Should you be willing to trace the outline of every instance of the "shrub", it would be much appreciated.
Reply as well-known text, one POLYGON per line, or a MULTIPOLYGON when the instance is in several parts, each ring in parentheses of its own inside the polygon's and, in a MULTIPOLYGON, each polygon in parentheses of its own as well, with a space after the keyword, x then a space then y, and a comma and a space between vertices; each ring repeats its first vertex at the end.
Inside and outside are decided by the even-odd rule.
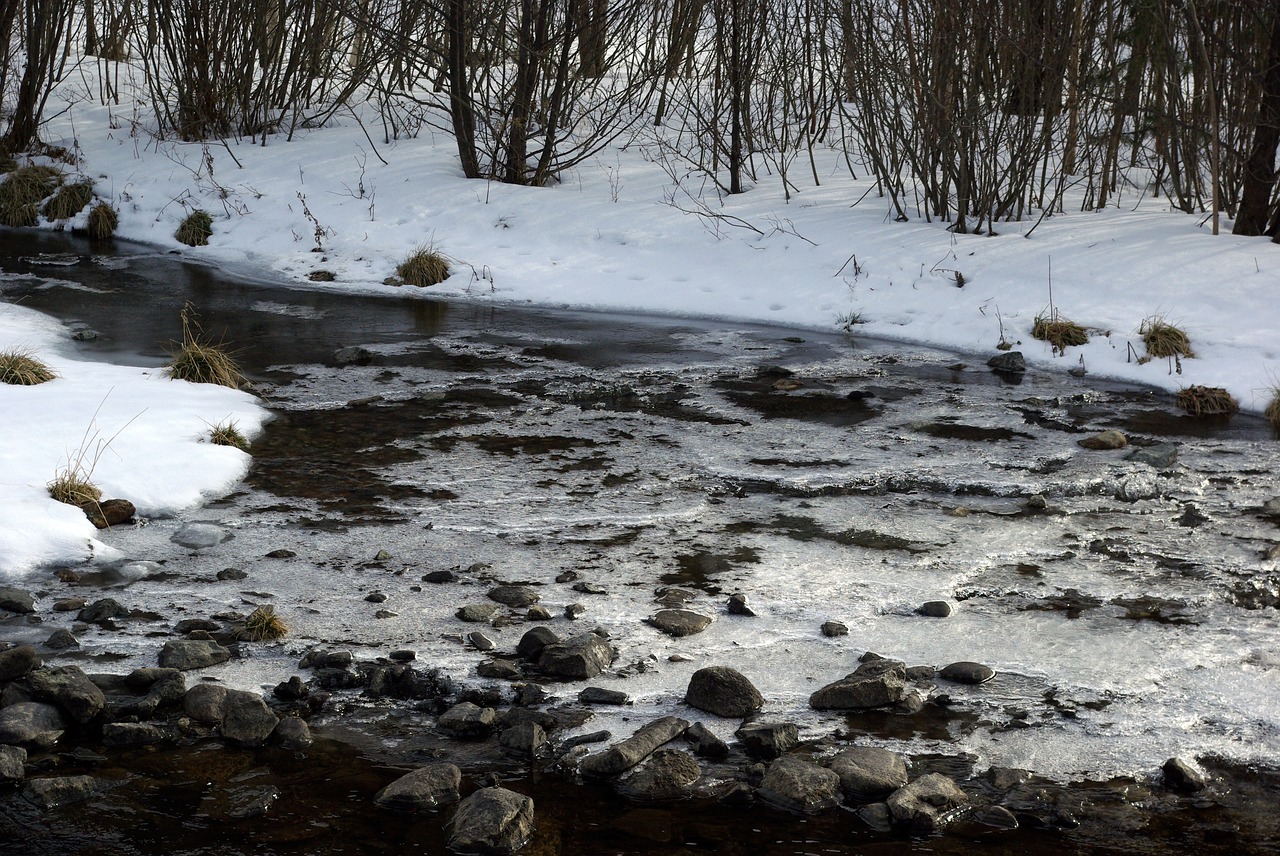
POLYGON ((1239 404, 1226 389, 1194 385, 1178 391, 1176 401, 1179 406, 1193 416, 1203 416, 1233 414, 1239 411, 1239 404))
POLYGON ((12 385, 34 385, 46 382, 57 377, 56 373, 45 364, 27 352, 19 350, 0 351, 0 382, 12 385))
POLYGON ((12 171, 0 186, 0 224, 13 227, 28 227, 37 225, 37 205, 52 194, 62 182, 62 173, 53 167, 29 165, 12 171))
POLYGON ((90 204, 93 198, 92 183, 86 180, 82 180, 62 185, 57 191, 44 205, 41 212, 45 218, 53 221, 70 219, 90 204))
POLYGON ((1195 356, 1186 333, 1174 325, 1168 324, 1161 316, 1154 316, 1143 321, 1139 329, 1145 345, 1147 354, 1153 357, 1182 357, 1191 358, 1195 356))
POLYGON ((244 378, 234 358, 220 345, 212 345, 205 340, 191 307, 187 306, 182 310, 183 340, 166 371, 171 378, 198 383, 211 383, 238 389, 244 385, 244 378))
POLYGON ((1067 347, 1085 345, 1089 338, 1084 328, 1072 321, 1063 318, 1054 310, 1048 315, 1037 315, 1033 322, 1032 337, 1050 343, 1055 353, 1063 353, 1067 347))
POLYGON ((111 204, 101 200, 90 209, 87 220, 87 231, 90 238, 96 240, 105 240, 112 237, 118 225, 118 215, 115 209, 111 204))
POLYGON ((233 447, 248 453, 249 443, 234 421, 230 421, 213 426, 210 433, 210 442, 216 445, 233 447))
POLYGON ((254 641, 274 640, 282 637, 286 634, 288 629, 286 624, 281 617, 276 614, 273 605, 264 605, 256 608, 246 619, 240 635, 244 638, 254 641))
POLYGON ((189 246, 204 246, 208 244, 208 240, 212 233, 212 218, 207 212, 198 209, 191 212, 182 222, 175 233, 175 239, 189 246))
POLYGON ((444 281, 450 274, 449 266, 444 256, 429 248, 421 248, 411 255, 396 268, 396 273, 405 283, 423 287, 431 286, 444 281))

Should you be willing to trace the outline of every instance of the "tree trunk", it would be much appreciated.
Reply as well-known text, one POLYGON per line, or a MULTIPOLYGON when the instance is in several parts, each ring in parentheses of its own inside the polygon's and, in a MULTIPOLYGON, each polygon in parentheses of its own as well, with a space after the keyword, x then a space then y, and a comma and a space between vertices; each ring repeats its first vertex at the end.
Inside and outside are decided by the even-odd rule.
POLYGON ((1243 188, 1239 210, 1232 231, 1236 235, 1256 236, 1269 233, 1280 238, 1280 231, 1273 231, 1280 222, 1280 215, 1269 225, 1272 193, 1276 178, 1275 160, 1280 141, 1280 13, 1274 10, 1266 66, 1262 72, 1261 101, 1253 139, 1244 169, 1243 188))
POLYGON ((464 176, 468 178, 481 178, 476 149, 474 108, 470 96, 468 75, 469 51, 469 35, 468 4, 473 0, 448 0, 447 13, 448 63, 450 116, 464 176))

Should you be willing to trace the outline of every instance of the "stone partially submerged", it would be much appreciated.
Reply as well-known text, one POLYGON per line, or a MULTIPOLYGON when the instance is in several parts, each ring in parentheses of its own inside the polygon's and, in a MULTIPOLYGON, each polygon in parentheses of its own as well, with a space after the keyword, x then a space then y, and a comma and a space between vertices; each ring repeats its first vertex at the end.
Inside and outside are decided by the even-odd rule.
POLYGON ((723 717, 741 718, 761 709, 764 702, 763 697, 750 680, 735 669, 725 666, 711 666, 697 670, 691 677, 684 701, 694 708, 723 717))
POLYGON ((460 797, 461 773, 458 767, 449 763, 438 763, 421 768, 403 776, 378 791, 375 797, 375 803, 384 808, 400 811, 418 811, 432 809, 458 801, 460 797))
POLYGON ((489 787, 476 791, 460 803, 452 820, 453 830, 448 843, 449 849, 459 853, 510 854, 520 849, 527 840, 532 830, 534 819, 534 803, 531 798, 502 787, 489 787))
POLYGON ((842 797, 840 777, 833 771, 797 757, 782 756, 771 763, 757 791, 758 797, 769 805, 794 814, 814 814, 839 805, 842 797))
POLYGON ((892 793, 886 801, 895 823, 910 825, 920 831, 932 832, 938 830, 954 817, 958 810, 969 802, 969 798, 949 777, 936 773, 929 773, 892 793))
POLYGON ((882 748, 858 746, 847 749, 834 756, 829 762, 830 769, 839 776, 842 789, 849 800, 856 803, 867 803, 881 800, 908 783, 908 774, 905 761, 901 755, 882 748))
POLYGON ((617 649, 597 633, 589 632, 562 641, 544 645, 538 657, 537 666, 544 675, 572 680, 585 680, 596 677, 608 667, 618 655, 617 649))
POLYGON ((887 706, 901 701, 906 694, 905 665, 894 660, 874 660, 863 664, 851 674, 814 692, 810 698, 810 706, 816 710, 861 710, 887 706))
POLYGON ((585 757, 581 764, 582 771, 588 775, 601 776, 617 775, 635 766, 664 744, 682 735, 689 728, 689 722, 680 718, 667 716, 644 725, 630 737, 615 744, 605 751, 585 757))

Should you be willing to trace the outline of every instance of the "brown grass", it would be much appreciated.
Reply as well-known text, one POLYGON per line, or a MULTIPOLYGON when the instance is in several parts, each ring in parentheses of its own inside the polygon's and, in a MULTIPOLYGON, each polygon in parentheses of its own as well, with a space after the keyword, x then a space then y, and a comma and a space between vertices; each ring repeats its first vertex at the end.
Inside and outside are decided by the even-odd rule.
POLYGON ((54 221, 70 219, 84 209, 93 200, 92 183, 86 180, 82 180, 62 185, 56 192, 44 205, 41 212, 46 219, 54 221))
POLYGON ((56 501, 80 507, 99 503, 102 498, 102 491, 91 482, 81 467, 70 466, 60 472, 47 486, 49 494, 56 501))
POLYGON ((1053 311, 1048 315, 1037 315, 1033 322, 1032 337, 1050 343, 1055 353, 1063 353, 1067 347, 1085 345, 1088 340, 1088 335, 1084 328, 1053 311))
POLYGON ((52 369, 26 351, 18 350, 0 351, 0 381, 6 384, 32 386, 55 379, 57 375, 52 369))
POLYGON ((405 283, 422 287, 432 286, 443 282, 450 274, 450 269, 444 256, 430 248, 421 248, 396 267, 396 273, 405 283))
POLYGON ((1179 391, 1176 398, 1177 404, 1192 416, 1204 416, 1233 414, 1239 411, 1239 403, 1225 389, 1193 385, 1179 391))
POLYGON ((212 218, 207 212, 197 209, 189 214, 182 222, 176 231, 174 236, 176 240, 189 246, 204 246, 208 244, 208 240, 212 233, 212 218))
POLYGON ((1264 411, 1264 415, 1274 429, 1280 431, 1280 388, 1272 390, 1272 397, 1270 402, 1264 411))
POLYGON ((13 170, 0 186, 0 224, 13 227, 33 227, 38 223, 37 208, 38 204, 55 192, 62 182, 62 173, 53 167, 30 165, 13 170))
POLYGON ((87 229, 89 237, 94 240, 105 240, 112 237, 118 225, 118 215, 115 209, 111 204, 104 201, 100 201, 90 209, 87 220, 87 229))
POLYGON ((1191 358, 1195 356, 1187 336, 1181 329, 1168 323, 1160 316, 1154 316, 1143 321, 1139 329, 1145 345, 1147 354, 1153 357, 1167 358, 1172 357, 1180 357, 1191 358))
POLYGON ((249 442, 238 428, 235 421, 229 421, 213 426, 210 432, 210 440, 211 444, 233 447, 245 452, 249 451, 249 442))
POLYGON ((221 345, 214 345, 206 341, 192 309, 189 305, 182 310, 183 340, 166 371, 171 378, 197 383, 210 383, 238 389, 244 386, 244 378, 233 356, 221 345))
POLYGON ((275 612, 274 606, 264 605, 256 608, 246 619, 240 635, 244 638, 253 641, 275 640, 283 637, 288 631, 287 624, 275 612))

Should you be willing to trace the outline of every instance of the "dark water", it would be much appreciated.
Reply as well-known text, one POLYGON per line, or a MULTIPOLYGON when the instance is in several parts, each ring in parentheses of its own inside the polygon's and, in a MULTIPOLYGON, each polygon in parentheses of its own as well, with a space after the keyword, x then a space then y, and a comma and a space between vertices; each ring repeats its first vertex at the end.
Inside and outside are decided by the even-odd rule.
MULTIPOLYGON (((351 404, 336 421, 332 412, 285 411, 257 445, 250 487, 289 501, 339 505, 347 523, 390 524, 409 500, 448 502, 450 497, 382 476, 380 470, 421 453, 395 444, 401 434, 429 434, 444 425, 459 430, 519 401, 485 381, 512 366, 508 355, 573 363, 583 376, 572 401, 585 409, 640 410, 678 421, 718 419, 688 405, 678 386, 654 397, 588 383, 596 370, 715 359, 716 334, 742 337, 741 349, 768 345, 772 359, 799 363, 827 359, 853 348, 872 354, 878 345, 822 335, 794 335, 772 328, 487 306, 468 303, 279 289, 140 247, 118 246, 127 268, 93 261, 88 245, 60 235, 0 231, 0 269, 33 277, 2 282, 4 297, 98 332, 98 337, 79 346, 87 357, 162 365, 181 332, 180 311, 190 302, 208 336, 232 343, 247 374, 268 389, 294 381, 293 365, 335 366, 338 348, 415 343, 411 354, 390 348, 375 363, 392 375, 407 364, 476 378, 436 399, 351 404), (464 353, 431 343, 444 333, 474 345, 464 353), (41 254, 76 255, 70 267, 45 265, 41 254), (91 288, 45 287, 41 278, 65 278, 91 288)), ((1133 779, 1069 784, 1032 780, 1012 796, 998 793, 979 775, 965 785, 981 800, 1011 805, 1022 825, 1008 832, 963 819, 938 838, 872 831, 850 810, 806 818, 718 801, 711 795, 673 805, 630 804, 610 791, 479 754, 459 760, 469 790, 491 777, 536 799, 538 821, 528 854, 750 854, 1037 853, 1280 853, 1280 778, 1275 771, 1203 761, 1218 783, 1201 795, 1184 797, 1133 779)), ((444 750, 431 743, 391 752, 373 730, 330 716, 318 728, 319 742, 306 752, 230 749, 207 741, 175 748, 111 749, 85 737, 91 750, 32 753, 33 771, 63 775, 91 773, 104 785, 94 800, 42 812, 21 798, 15 786, 0 786, 0 852, 19 854, 335 854, 443 853, 449 813, 404 816, 373 809, 376 790, 444 750)), ((805 397, 803 414, 790 411, 799 400, 768 394, 780 374, 765 372, 760 377, 725 381, 719 387, 727 398, 764 420, 801 418, 836 427, 852 427, 875 417, 884 404, 917 393, 891 385, 866 385, 867 397, 818 390, 805 397)), ((1114 427, 1151 435, 1271 438, 1262 421, 1246 417, 1211 424, 1170 414, 1153 393, 1102 384, 1112 398, 1131 404, 1110 421, 1114 427)), ((716 593, 731 574, 760 560, 753 552, 685 552, 662 581, 716 593)), ((850 719, 849 728, 889 738, 944 735, 977 724, 941 710, 913 720, 876 713, 850 719)), ((532 435, 448 438, 448 442, 506 443, 483 451, 501 457, 555 454, 573 439, 532 435)), ((771 530, 876 549, 909 549, 911 544, 881 544, 865 532, 825 533, 812 519, 792 516, 759 524, 771 530)), ((959 420, 917 427, 932 438, 997 444, 1025 434, 969 425, 959 420)), ((913 377, 938 384, 1007 384, 1008 378, 932 365, 912 368, 913 377)), ((1103 409, 1083 397, 1055 430, 1077 431, 1106 419, 1103 409)), ((963 756, 915 757, 915 773, 936 769, 965 780, 972 771, 963 756)), ((777 466, 795 468, 832 462, 779 460, 777 466)), ((1021 380, 1028 396, 1037 393, 1035 374, 1021 380)), ((1042 417, 1029 405, 1028 425, 1042 417)))

